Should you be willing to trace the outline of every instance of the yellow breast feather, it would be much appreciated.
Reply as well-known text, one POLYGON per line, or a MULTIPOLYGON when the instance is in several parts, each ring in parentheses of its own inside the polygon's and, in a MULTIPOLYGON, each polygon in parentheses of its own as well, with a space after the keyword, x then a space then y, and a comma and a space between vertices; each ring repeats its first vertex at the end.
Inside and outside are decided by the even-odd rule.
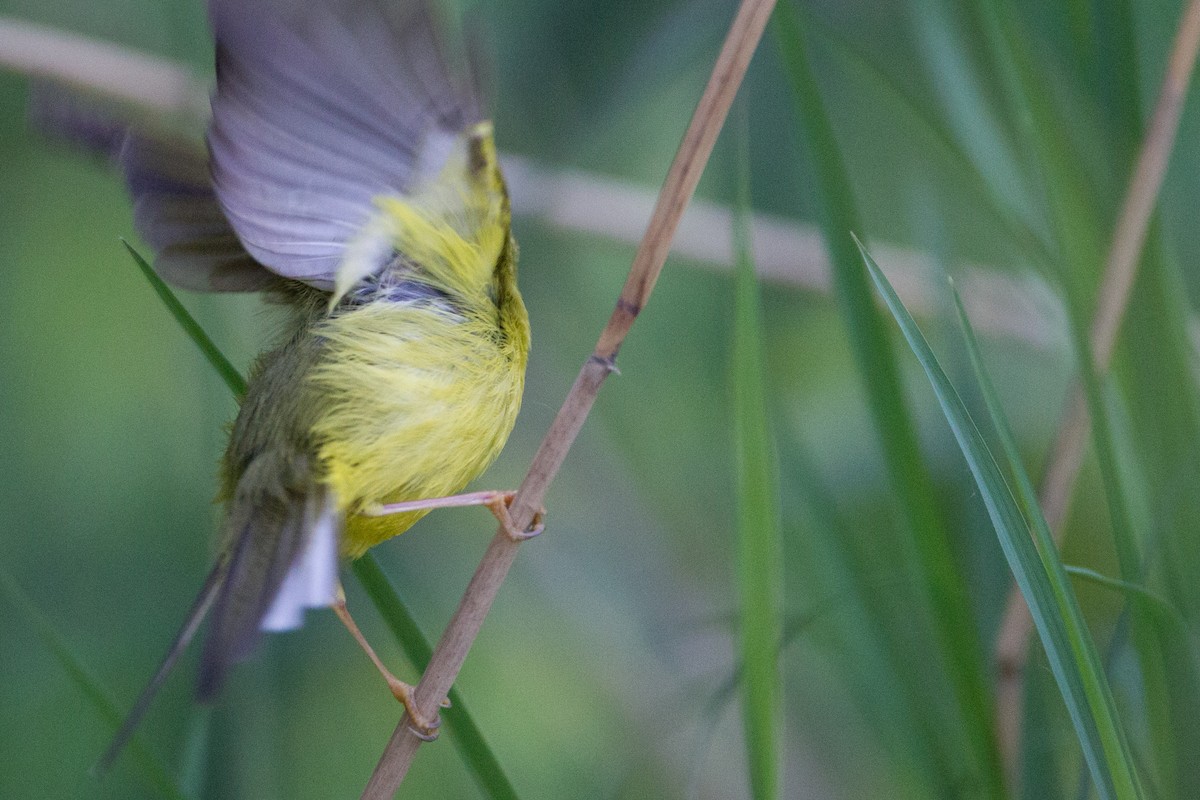
MULTIPOLYGON (((380 216, 372 236, 387 231, 404 280, 428 286, 440 298, 435 302, 370 302, 330 316, 314 329, 325 351, 309 378, 322 410, 312 427, 323 482, 330 487, 347 518, 342 551, 351 557, 410 527, 424 511, 377 518, 354 513, 381 504, 437 497, 457 492, 495 459, 513 426, 520 403, 529 341, 528 321, 515 281, 515 246, 510 239, 508 202, 497 164, 490 123, 481 123, 464 132, 437 180, 410 196, 377 198, 380 216)), ((355 275, 358 267, 349 259, 338 277, 355 275)))
POLYGON ((523 390, 528 330, 496 335, 497 307, 464 309, 462 318, 435 305, 407 305, 376 302, 327 320, 314 332, 325 339, 325 355, 312 372, 309 383, 322 397, 322 411, 312 428, 324 481, 347 517, 342 552, 353 557, 386 538, 401 533, 423 515, 424 511, 377 518, 354 513, 372 505, 451 495, 477 476, 499 453, 515 421, 523 390))

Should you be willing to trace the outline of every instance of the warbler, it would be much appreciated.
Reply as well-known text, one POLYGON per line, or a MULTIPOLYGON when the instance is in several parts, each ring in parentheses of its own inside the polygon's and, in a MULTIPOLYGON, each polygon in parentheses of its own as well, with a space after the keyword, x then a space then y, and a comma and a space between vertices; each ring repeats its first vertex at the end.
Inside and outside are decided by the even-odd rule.
POLYGON ((265 291, 290 309, 280 343, 257 359, 220 469, 225 513, 217 561, 168 655, 102 761, 110 762, 130 735, 158 687, 211 607, 197 691, 202 700, 217 693, 231 665, 249 654, 262 631, 296 627, 307 608, 333 605, 383 673, 422 734, 433 735, 437 721, 420 718, 412 704, 412 689, 384 669, 346 612, 338 578, 338 555, 351 558, 408 528, 432 507, 463 502, 487 503, 517 539, 535 533, 511 530, 502 495, 486 493, 442 501, 480 474, 499 455, 519 410, 531 335, 518 284, 509 204, 489 122, 467 70, 453 70, 431 8, 415 0, 211 0, 208 11, 215 40, 216 80, 205 160, 147 135, 129 134, 119 155, 133 199, 135 227, 156 252, 155 270, 178 287, 212 291, 265 291))

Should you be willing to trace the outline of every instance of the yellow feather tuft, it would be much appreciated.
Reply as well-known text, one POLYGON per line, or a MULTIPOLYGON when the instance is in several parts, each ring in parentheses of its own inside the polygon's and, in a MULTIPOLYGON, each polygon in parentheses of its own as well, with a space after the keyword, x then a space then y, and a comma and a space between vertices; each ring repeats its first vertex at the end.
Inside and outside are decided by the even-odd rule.
POLYGON ((310 379, 325 397, 323 413, 313 426, 325 483, 333 489, 338 505, 349 516, 342 549, 354 557, 385 538, 400 533, 424 514, 420 512, 384 518, 357 517, 354 513, 369 505, 437 497, 455 493, 484 470, 499 453, 515 421, 523 388, 526 354, 517 342, 495 336, 497 318, 458 318, 436 308, 377 302, 323 323, 317 333, 326 339, 328 355, 313 372, 310 379))
POLYGON ((395 249, 429 275, 431 284, 465 295, 483 289, 489 280, 506 243, 510 221, 509 205, 499 166, 490 122, 481 122, 461 133, 438 176, 404 197, 382 195, 374 199, 378 212, 351 243, 336 276, 330 309, 360 280, 378 270, 387 253, 395 249))
POLYGON ((330 487, 347 520, 342 549, 351 557, 411 526, 424 512, 369 518, 355 513, 372 505, 445 496, 459 491, 497 457, 514 423, 520 405, 529 340, 528 319, 515 282, 515 245, 509 237, 509 211, 488 122, 466 131, 438 179, 408 198, 379 197, 380 218, 376 229, 390 232, 390 246, 419 268, 411 277, 443 294, 447 302, 399 303, 381 299, 330 316, 312 331, 323 342, 321 358, 309 374, 310 386, 321 399, 319 415, 312 426, 322 481, 330 487))

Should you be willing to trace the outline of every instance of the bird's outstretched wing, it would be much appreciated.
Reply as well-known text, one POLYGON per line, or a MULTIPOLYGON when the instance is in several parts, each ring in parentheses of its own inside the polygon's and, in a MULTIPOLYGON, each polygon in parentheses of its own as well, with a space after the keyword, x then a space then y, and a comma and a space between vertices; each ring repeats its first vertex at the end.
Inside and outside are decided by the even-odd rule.
POLYGON ((140 118, 130 118, 129 110, 103 97, 55 81, 39 81, 32 87, 29 110, 31 126, 49 138, 67 143, 71 148, 116 162, 123 173, 133 202, 134 227, 154 251, 154 268, 165 280, 180 288, 201 291, 258 291, 277 281, 277 277, 249 255, 230 226, 218 202, 210 179, 208 154, 202 144, 178 133, 156 130, 140 118))
POLYGON ((453 59, 443 44, 435 11, 422 0, 211 0, 210 15, 216 43, 216 80, 207 148, 150 133, 122 119, 121 111, 67 86, 45 85, 33 109, 34 122, 43 130, 66 138, 77 146, 118 159, 134 202, 134 227, 155 251, 155 269, 169 282, 183 288, 206 291, 253 291, 269 287, 274 274, 330 291, 345 253, 377 212, 377 197, 406 198, 417 186, 436 177, 463 142, 463 133, 483 117, 468 58, 453 59))
POLYGON ((199 291, 257 291, 268 287, 275 279, 271 272, 255 261, 241 244, 220 208, 209 177, 207 160, 203 150, 188 143, 130 131, 117 154, 133 201, 134 224, 139 234, 151 247, 155 255, 154 266, 161 277, 179 287, 199 291))
POLYGON ((403 197, 423 180, 436 177, 466 128, 480 119, 479 104, 469 82, 454 80, 431 7, 419 2, 277 0, 249 3, 238 0, 214 0, 209 7, 216 40, 217 84, 208 139, 214 188, 228 221, 250 255, 274 273, 329 290, 347 249, 377 212, 377 197, 403 197))

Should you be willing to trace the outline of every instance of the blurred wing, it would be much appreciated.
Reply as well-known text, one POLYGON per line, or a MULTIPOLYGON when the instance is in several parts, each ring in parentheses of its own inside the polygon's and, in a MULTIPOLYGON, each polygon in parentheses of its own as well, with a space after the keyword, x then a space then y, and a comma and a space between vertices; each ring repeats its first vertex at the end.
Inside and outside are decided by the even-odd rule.
POLYGON ((133 201, 134 225, 139 234, 155 251, 155 270, 166 280, 182 288, 204 291, 256 291, 264 288, 276 278, 254 260, 241 245, 221 210, 209 178, 207 159, 202 150, 190 148, 185 144, 163 141, 132 133, 126 137, 119 158, 133 201))
POLYGON ((403 195, 422 180, 437 174, 462 130, 479 118, 478 103, 466 85, 454 81, 444 60, 430 8, 413 0, 363 0, 239 2, 235 0, 213 0, 210 9, 217 47, 217 87, 208 139, 217 198, 240 241, 255 259, 278 274, 329 290, 348 246, 375 214, 375 197, 403 195))
POLYGON ((76 149, 119 162, 134 202, 134 224, 137 232, 155 250, 155 269, 162 277, 180 288, 209 291, 249 291, 261 289, 276 278, 247 254, 223 215, 210 181, 207 155, 201 147, 183 138, 167 139, 137 129, 137 124, 112 103, 61 84, 41 82, 31 92, 30 116, 33 126, 42 133, 63 140, 76 149))
POLYGON ((265 454, 252 461, 240 478, 225 521, 226 526, 228 569, 213 603, 211 620, 201 656, 198 695, 202 701, 213 698, 222 685, 230 666, 248 656, 263 630, 284 630, 300 626, 304 609, 331 605, 337 592, 337 565, 341 520, 328 493, 311 487, 302 459, 280 462, 281 454, 265 454))

